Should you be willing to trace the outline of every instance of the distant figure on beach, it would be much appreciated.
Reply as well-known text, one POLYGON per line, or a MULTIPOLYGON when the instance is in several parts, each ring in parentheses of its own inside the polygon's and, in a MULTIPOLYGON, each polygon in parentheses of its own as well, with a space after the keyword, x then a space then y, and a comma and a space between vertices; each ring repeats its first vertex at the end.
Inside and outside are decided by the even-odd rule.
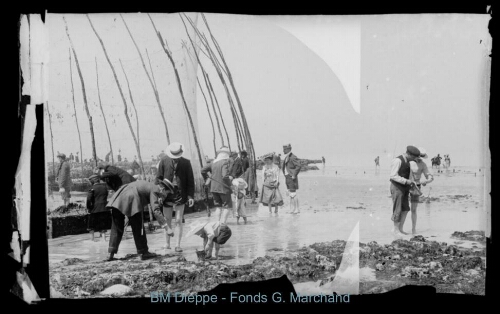
POLYGON ((114 260, 114 256, 117 252, 124 233, 125 225, 125 217, 128 217, 128 224, 131 226, 137 253, 141 255, 142 260, 149 259, 157 256, 157 254, 149 252, 144 224, 144 216, 143 211, 150 206, 156 219, 161 227, 166 229, 168 233, 173 237, 174 233, 167 223, 165 218, 162 213, 162 204, 169 194, 173 192, 173 185, 167 180, 162 181, 157 185, 143 180, 139 180, 122 186, 110 199, 106 207, 111 210, 112 220, 112 225, 108 251, 108 261, 114 260))
POLYGON ((441 158, 439 154, 437 156, 431 159, 432 167, 433 169, 434 167, 435 165, 439 170, 441 163, 442 156, 441 158))
POLYGON ((409 200, 409 190, 416 185, 410 178, 411 171, 410 162, 414 160, 420 156, 420 151, 415 146, 407 146, 407 152, 393 159, 391 163, 390 181, 391 183, 390 190, 393 203, 393 213, 391 219, 394 223, 394 227, 393 231, 395 235, 407 234, 402 229, 408 212, 410 211, 409 200))
POLYGON ((274 154, 269 154, 264 157, 263 175, 264 181, 262 185, 262 190, 260 198, 260 202, 265 206, 269 206, 269 213, 272 213, 272 207, 276 208, 275 209, 275 213, 278 214, 278 207, 283 205, 283 199, 279 190, 279 173, 280 169, 277 165, 273 163, 273 158, 274 154))
POLYGON ((283 173, 285 177, 287 189, 289 194, 290 200, 290 210, 292 214, 300 213, 299 205, 299 201, 297 195, 297 190, 299 189, 298 176, 301 169, 301 165, 298 157, 293 154, 291 144, 283 145, 283 151, 285 155, 284 159, 283 168, 283 173))
POLYGON ((118 162, 121 162, 122 161, 121 150, 119 150, 119 155, 118 153, 117 158, 118 162))
POLYGON ((444 165, 446 169, 449 169, 450 165, 451 165, 451 161, 449 155, 448 153, 448 155, 444 155, 444 165))
POLYGON ((69 161, 73 162, 74 160, 74 155, 71 153, 70 152, 69 161))
MULTIPOLYGON (((183 229, 183 218, 186 205, 190 207, 194 206, 194 202, 195 184, 191 161, 183 157, 184 151, 184 144, 173 142, 167 148, 167 153, 160 161, 156 178, 158 183, 166 179, 173 183, 173 192, 163 203, 163 213, 169 226, 172 227, 173 212, 175 212, 174 220, 175 224, 174 228, 177 235, 177 244, 175 248, 175 252, 182 252, 181 245, 181 241, 183 229)), ((170 235, 165 231, 166 243, 165 249, 170 249, 170 235)))
POLYGON ((377 169, 378 168, 380 167, 379 160, 380 160, 379 156, 377 156, 374 161, 375 161, 375 165, 377 169))
POLYGON ((89 214, 88 219, 88 224, 87 229, 91 235, 91 240, 95 242, 94 232, 100 232, 100 236, 106 241, 106 237, 105 233, 108 228, 105 223, 108 221, 108 217, 111 215, 110 210, 106 208, 108 193, 108 189, 106 184, 101 180, 99 175, 94 174, 88 178, 92 185, 88 192, 87 191, 86 206, 89 214))
POLYGON ((230 151, 228 147, 224 146, 217 151, 217 157, 213 162, 206 165, 201 171, 202 177, 206 180, 204 185, 210 185, 210 192, 213 196, 215 205, 221 210, 222 219, 221 222, 226 223, 230 212, 233 207, 231 193, 232 195, 231 184, 233 178, 230 175, 230 163, 229 159, 230 151))
POLYGON ((325 166, 326 160, 324 156, 323 155, 322 160, 323 168, 325 166))
MULTIPOLYGON (((421 187, 426 185, 432 182, 434 178, 432 174, 428 169, 427 164, 422 160, 428 158, 425 148, 418 148, 420 152, 420 156, 413 161, 410 161, 411 174, 411 178, 412 178, 417 187, 417 191, 420 191, 421 187), (421 178, 422 174, 425 176, 426 180, 422 182, 421 178)), ((416 234, 417 211, 416 212, 419 201, 420 193, 411 193, 411 208, 412 230, 412 234, 416 234)))
POLYGON ((78 163, 80 162, 79 156, 79 152, 77 152, 75 158, 75 162, 78 163))
POLYGON ((66 155, 60 152, 57 156, 60 162, 56 177, 56 181, 59 186, 59 191, 65 207, 68 205, 71 197, 70 190, 72 183, 70 171, 70 164, 66 159, 66 155))

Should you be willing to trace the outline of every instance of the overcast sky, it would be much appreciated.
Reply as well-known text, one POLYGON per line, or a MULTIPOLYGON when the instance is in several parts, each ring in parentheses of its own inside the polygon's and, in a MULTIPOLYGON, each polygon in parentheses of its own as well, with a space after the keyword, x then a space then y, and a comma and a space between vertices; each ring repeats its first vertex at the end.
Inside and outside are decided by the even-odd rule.
MULTIPOLYGON (((489 98, 490 59, 488 55, 491 42, 487 27, 489 17, 485 15, 410 15, 339 17, 262 17, 206 14, 207 19, 230 67, 258 155, 281 150, 283 144, 290 143, 298 157, 316 159, 324 155, 330 165, 371 166, 375 157, 380 154, 382 166, 388 166, 390 155, 402 153, 408 144, 425 147, 430 154, 450 154, 453 165, 482 166, 485 151, 483 118, 489 98)), ((91 114, 93 118, 98 156, 103 159, 109 148, 103 117, 98 105, 95 58, 98 63, 101 98, 115 154, 120 148, 123 156, 133 159, 136 151, 123 111, 123 102, 101 47, 85 15, 65 15, 71 37, 81 66, 91 114)), ((125 95, 134 130, 136 125, 125 78, 119 60, 123 63, 138 111, 142 157, 147 160, 167 147, 165 131, 153 93, 137 52, 119 15, 113 14, 98 14, 91 18, 107 49, 125 95)), ((50 59, 49 107, 53 116, 54 150, 67 153, 80 151, 72 101, 69 61, 69 46, 62 15, 49 14, 47 19, 50 37, 50 59)), ((173 70, 146 14, 123 14, 125 19, 144 57, 149 72, 147 48, 172 141, 181 141, 191 148, 187 158, 195 158, 194 147, 173 70)), ((196 84, 195 69, 188 53, 180 44, 188 38, 178 14, 152 14, 158 29, 167 40, 180 73, 187 100, 198 128, 197 132, 205 154, 213 156, 212 129, 204 100, 196 84)), ((85 159, 91 157, 89 126, 83 103, 82 90, 73 57, 73 81, 78 119, 85 159)), ((235 134, 225 92, 209 60, 203 57, 202 61, 210 76, 229 132, 235 134)), ((198 25, 206 31, 199 16, 198 25)), ((232 147, 237 145, 232 134, 232 147)))

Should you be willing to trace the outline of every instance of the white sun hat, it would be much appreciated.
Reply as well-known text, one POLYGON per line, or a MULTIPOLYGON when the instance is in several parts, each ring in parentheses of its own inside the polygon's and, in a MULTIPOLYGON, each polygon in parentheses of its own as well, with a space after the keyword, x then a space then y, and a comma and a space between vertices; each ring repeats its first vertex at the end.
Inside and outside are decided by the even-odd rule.
POLYGON ((177 159, 183 156, 184 150, 184 145, 180 143, 176 142, 175 142, 173 143, 172 143, 167 147, 166 152, 167 156, 168 156, 173 159, 177 159))

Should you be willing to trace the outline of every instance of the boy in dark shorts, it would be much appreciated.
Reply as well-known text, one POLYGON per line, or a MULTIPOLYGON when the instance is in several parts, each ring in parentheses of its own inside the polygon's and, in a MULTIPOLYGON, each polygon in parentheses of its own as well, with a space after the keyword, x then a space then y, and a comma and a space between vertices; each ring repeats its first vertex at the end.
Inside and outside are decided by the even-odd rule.
POLYGON ((391 219, 394 223, 394 228, 393 232, 398 236, 408 233, 403 231, 403 226, 407 215, 410 210, 409 199, 410 189, 416 185, 410 178, 411 169, 410 168, 410 162, 414 160, 420 156, 420 152, 415 146, 408 146, 406 153, 397 157, 392 160, 391 166, 390 179, 391 185, 390 189, 393 202, 393 213, 391 219))

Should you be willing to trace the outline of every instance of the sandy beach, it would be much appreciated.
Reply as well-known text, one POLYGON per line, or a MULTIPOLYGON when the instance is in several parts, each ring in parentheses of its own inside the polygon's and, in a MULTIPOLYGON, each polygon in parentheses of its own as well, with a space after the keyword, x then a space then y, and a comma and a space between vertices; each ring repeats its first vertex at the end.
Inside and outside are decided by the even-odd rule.
MULTIPOLYGON (((301 213, 297 215, 288 214, 288 204, 284 187, 280 187, 285 199, 285 206, 279 209, 279 214, 269 214, 268 207, 248 205, 249 223, 236 225, 236 218, 229 218, 228 223, 233 232, 233 237, 220 250, 226 264, 240 265, 249 263, 256 258, 264 256, 269 249, 292 250, 318 242, 338 240, 346 240, 358 221, 360 225, 359 241, 365 243, 375 241, 380 244, 390 244, 395 238, 391 232, 392 224, 390 219, 392 206, 389 190, 388 171, 382 170, 376 173, 374 169, 355 169, 328 166, 324 169, 300 173, 300 199, 301 213)), ((474 174, 473 169, 457 168, 455 173, 435 173, 435 182, 423 188, 424 196, 430 194, 431 202, 419 204, 418 213, 417 233, 429 240, 454 244, 469 248, 475 246, 481 249, 482 243, 452 239, 451 234, 456 231, 485 230, 486 214, 484 207, 484 171, 474 174)), ((67 258, 79 258, 83 260, 99 260, 105 258, 107 251, 107 242, 91 242, 87 234, 64 237, 49 240, 50 263, 59 262, 67 258)), ((183 256, 189 261, 196 261, 195 249, 200 247, 202 242, 198 237, 183 238, 183 256)), ((157 230, 148 236, 148 244, 151 250, 160 254, 173 253, 162 249, 165 243, 162 230, 157 230)), ((136 253, 131 233, 129 238, 122 241, 117 257, 136 253)), ((210 219, 202 212, 186 215, 185 234, 189 229, 191 224, 210 219)), ((411 232, 411 220, 409 214, 404 228, 407 232, 411 232)))

